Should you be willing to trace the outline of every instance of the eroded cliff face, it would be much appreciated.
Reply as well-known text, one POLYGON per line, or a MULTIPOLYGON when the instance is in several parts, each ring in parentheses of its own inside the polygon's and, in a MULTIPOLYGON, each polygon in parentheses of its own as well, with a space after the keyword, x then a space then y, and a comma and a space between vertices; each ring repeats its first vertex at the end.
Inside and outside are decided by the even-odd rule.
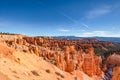
POLYGON ((101 57, 95 56, 94 53, 94 48, 90 47, 89 47, 86 49, 81 49, 80 51, 76 51, 74 47, 75 46, 69 46, 68 48, 68 45, 65 49, 64 53, 61 54, 56 57, 56 66, 65 71, 69 72, 73 72, 75 70, 79 70, 84 72, 88 75, 92 77, 92 76, 97 75, 97 76, 101 76, 102 72, 100 68, 101 60, 102 62, 101 57))
MULTIPOLYGON (((3 36, 3 34, 0 38, 1 43, 6 45, 8 47, 14 50, 15 51, 23 52, 25 53, 34 54, 38 56, 45 58, 43 59, 57 66, 59 69, 67 72, 74 75, 78 75, 79 71, 84 73, 90 77, 94 77, 98 80, 100 80, 102 75, 103 75, 102 70, 100 68, 101 63, 102 65, 102 61, 101 57, 96 56, 94 52, 94 48, 92 47, 96 44, 91 44, 89 40, 67 40, 55 39, 44 37, 29 37, 21 35, 15 36, 3 36)), ((98 44, 100 42, 97 40, 92 40, 92 43, 94 43, 98 44)), ((79 79, 77 80, 81 80, 83 79, 79 79)), ((108 44, 107 42, 106 44, 108 44)), ((12 54, 11 52, 10 54, 12 54)))
POLYGON ((105 64, 108 66, 114 66, 115 65, 120 66, 120 55, 118 54, 114 54, 110 55, 107 59, 105 64))

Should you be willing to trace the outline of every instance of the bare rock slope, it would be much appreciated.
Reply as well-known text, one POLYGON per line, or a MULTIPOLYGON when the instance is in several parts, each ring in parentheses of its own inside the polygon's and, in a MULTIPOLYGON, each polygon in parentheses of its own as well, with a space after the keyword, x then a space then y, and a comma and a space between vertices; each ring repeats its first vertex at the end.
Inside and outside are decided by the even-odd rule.
MULTIPOLYGON (((43 58, 36 56, 38 55, 26 53, 17 51, 13 51, 12 55, 10 54, 8 55, 5 54, 4 56, 2 55, 1 54, 0 61, 0 79, 3 80, 75 80, 76 76, 77 76, 78 80, 92 80, 92 79, 82 72, 81 71, 77 71, 76 75, 73 75, 69 73, 63 71, 58 68, 52 64, 43 60, 43 58), (13 57, 12 59, 11 56, 13 57)), ((1 52, 3 48, 2 47, 4 46, 0 46, 0 50, 1 52)), ((4 49, 7 51, 11 50, 9 49, 4 49)), ((3 54, 7 52, 4 51, 3 54)))

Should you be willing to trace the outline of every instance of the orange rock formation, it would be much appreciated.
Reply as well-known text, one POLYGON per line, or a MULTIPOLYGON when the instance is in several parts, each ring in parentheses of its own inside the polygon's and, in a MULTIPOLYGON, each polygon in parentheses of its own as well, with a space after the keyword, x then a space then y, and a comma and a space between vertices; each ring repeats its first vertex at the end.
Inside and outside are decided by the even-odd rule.
MULTIPOLYGON (((95 46, 95 44, 100 44, 102 43, 95 39, 89 40, 74 40, 60 39, 56 39, 45 37, 31 37, 23 36, 24 35, 17 37, 10 37, 9 35, 10 40, 6 37, 2 36, 1 39, 1 41, 9 47, 16 50, 17 51, 28 53, 35 54, 38 56, 44 57, 44 59, 51 63, 56 65, 56 66, 62 70, 73 74, 76 71, 81 71, 85 73, 91 77, 95 75, 100 76, 101 76, 102 72, 100 68, 101 61, 102 63, 101 57, 95 56, 94 50, 93 46, 95 46)), ((111 43, 107 43, 106 41, 106 44, 111 45, 111 43)), ((104 44, 103 48, 105 46, 104 44)))

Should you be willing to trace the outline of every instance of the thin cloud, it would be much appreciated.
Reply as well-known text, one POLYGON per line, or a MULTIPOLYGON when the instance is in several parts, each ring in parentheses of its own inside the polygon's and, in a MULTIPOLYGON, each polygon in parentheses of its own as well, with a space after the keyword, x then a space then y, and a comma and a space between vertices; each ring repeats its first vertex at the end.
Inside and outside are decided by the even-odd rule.
POLYGON ((82 25, 87 28, 90 27, 88 25, 83 23, 82 25))
POLYGON ((103 36, 108 32, 106 31, 94 31, 90 32, 86 32, 82 34, 88 36, 94 36, 92 35, 97 36, 103 36))
POLYGON ((71 30, 65 29, 60 29, 57 31, 64 32, 69 32, 71 30))
POLYGON ((74 28, 80 26, 81 28, 85 27, 86 28, 90 27, 86 24, 81 22, 81 20, 76 20, 67 14, 61 11, 56 10, 59 14, 63 16, 67 19, 73 23, 67 27, 71 27, 74 28))
POLYGON ((87 30, 82 30, 80 31, 85 32, 87 30))
POLYGON ((63 12, 59 11, 58 10, 59 14, 60 14, 66 18, 74 23, 78 22, 77 21, 68 15, 63 12))
POLYGON ((88 18, 89 19, 98 17, 109 13, 112 11, 111 7, 108 5, 104 6, 102 6, 98 8, 90 10, 87 14, 86 18, 88 18))
POLYGON ((120 37, 120 33, 114 33, 107 31, 93 31, 89 32, 82 32, 84 33, 77 35, 80 37, 91 37, 95 36, 106 37, 120 37))

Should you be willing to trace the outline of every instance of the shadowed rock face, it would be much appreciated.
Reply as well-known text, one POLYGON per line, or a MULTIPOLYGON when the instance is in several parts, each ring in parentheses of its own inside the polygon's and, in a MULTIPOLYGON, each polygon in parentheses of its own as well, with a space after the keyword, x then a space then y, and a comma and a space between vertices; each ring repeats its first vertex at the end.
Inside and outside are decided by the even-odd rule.
POLYGON ((120 67, 119 66, 115 66, 111 65, 110 67, 109 65, 109 69, 108 67, 103 78, 103 80, 120 80, 120 67), (112 66, 112 67, 111 68, 111 66, 112 66))
POLYGON ((104 75, 103 80, 111 80, 113 76, 113 68, 111 67, 109 67, 106 71, 104 75))
POLYGON ((105 62, 104 65, 104 69, 103 70, 105 74, 103 78, 103 80, 119 80, 120 79, 119 76, 120 72, 119 74, 120 70, 119 71, 120 62, 120 55, 116 53, 117 54, 113 53, 112 55, 108 56, 108 57, 105 62))

